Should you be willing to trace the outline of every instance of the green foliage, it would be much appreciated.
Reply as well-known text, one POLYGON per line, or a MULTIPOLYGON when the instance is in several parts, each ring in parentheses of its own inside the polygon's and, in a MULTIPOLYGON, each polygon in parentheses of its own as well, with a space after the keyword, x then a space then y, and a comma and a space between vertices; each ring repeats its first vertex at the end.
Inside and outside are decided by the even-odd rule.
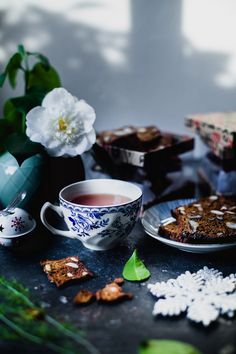
MULTIPOLYGON (((40 53, 36 52, 27 52, 21 43, 18 47, 18 50, 10 59, 3 73, 0 74, 0 87, 2 87, 7 78, 12 88, 16 87, 19 70, 23 72, 24 86, 24 94, 19 97, 14 97, 7 100, 4 105, 4 115, 3 119, 0 119, 0 133, 1 143, 4 139, 5 143, 10 140, 10 144, 6 143, 5 148, 7 149, 11 146, 11 154, 12 152, 17 159, 20 153, 21 157, 25 152, 25 149, 20 152, 20 148, 12 149, 12 135, 8 140, 8 135, 12 133, 20 133, 25 135, 26 128, 25 119, 28 112, 36 106, 41 105, 43 99, 46 94, 53 89, 61 86, 60 78, 56 70, 51 65, 47 57, 40 53), (32 57, 35 61, 31 68, 29 65, 29 57, 32 57)), ((37 144, 38 151, 35 151, 36 146, 35 144, 33 150, 28 142, 26 146, 30 148, 27 154, 27 157, 34 153, 40 152, 41 148, 40 144, 37 144)), ((16 145, 20 140, 16 140, 16 145)), ((21 147, 25 147, 24 143, 21 147)))
POLYGON ((9 125, 7 126, 12 126, 16 132, 21 132, 22 128, 22 115, 17 109, 11 99, 10 99, 6 101, 3 108, 3 111, 5 119, 3 119, 0 121, 9 125))
POLYGON ((60 87, 61 86, 60 79, 56 71, 53 67, 46 68, 44 64, 42 63, 37 63, 31 70, 29 75, 29 79, 28 88, 37 87, 41 87, 48 91, 49 91, 56 87, 60 87))
POLYGON ((146 341, 141 344, 139 350, 139 354, 201 354, 200 351, 191 345, 186 343, 174 340, 148 340, 150 341, 146 341))
POLYGON ((19 53, 15 53, 11 58, 6 68, 6 70, 10 84, 11 84, 12 88, 15 88, 16 84, 16 80, 17 74, 19 70, 21 67, 22 58, 20 54, 19 53))
POLYGON ((150 271, 146 268, 144 264, 140 259, 136 250, 135 249, 132 255, 126 263, 123 270, 123 276, 126 280, 133 281, 141 281, 146 279, 150 277, 150 271))
POLYGON ((6 72, 2 72, 4 73, 0 74, 0 87, 2 87, 4 83, 7 76, 7 73, 6 72))
POLYGON ((40 348, 47 347, 56 353, 65 354, 78 354, 83 352, 94 354, 98 354, 98 351, 80 334, 76 328, 60 322, 50 316, 38 305, 31 301, 28 290, 15 280, 8 280, 0 276, 0 296, 1 300, 0 305, 0 340, 11 340, 24 341, 42 347, 40 348))
POLYGON ((33 142, 24 134, 22 133, 13 133, 7 137, 4 141, 4 146, 6 150, 14 156, 18 156, 18 158, 22 157, 26 158, 43 151, 41 144, 33 142))

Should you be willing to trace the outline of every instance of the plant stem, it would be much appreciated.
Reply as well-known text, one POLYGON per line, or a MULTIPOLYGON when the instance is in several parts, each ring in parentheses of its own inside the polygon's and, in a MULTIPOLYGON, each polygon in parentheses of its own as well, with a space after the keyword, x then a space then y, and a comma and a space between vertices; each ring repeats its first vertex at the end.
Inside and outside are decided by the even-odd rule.
POLYGON ((25 94, 27 93, 29 81, 29 74, 30 72, 28 60, 28 55, 29 54, 25 53, 25 57, 24 61, 25 65, 25 75, 24 73, 25 79, 25 94))
POLYGON ((76 354, 75 352, 57 345, 47 340, 46 342, 39 337, 31 334, 27 332, 21 328, 16 324, 10 320, 5 316, 2 314, 0 314, 0 320, 7 326, 23 338, 38 345, 44 345, 51 349, 57 353, 64 354, 76 354))
POLYGON ((91 354, 99 354, 99 351, 89 342, 84 338, 82 336, 78 336, 78 335, 74 333, 70 330, 66 328, 57 321, 50 316, 46 315, 45 318, 45 320, 56 328, 60 331, 67 335, 67 336, 71 338, 79 344, 83 345, 91 354))
POLYGON ((31 307, 35 308, 35 306, 33 302, 26 296, 15 288, 4 281, 0 278, 0 285, 4 286, 6 288, 12 292, 24 301, 26 305, 27 304, 30 308, 31 307))
MULTIPOLYGON (((63 325, 59 322, 50 316, 49 315, 45 315, 45 317, 44 317, 46 321, 47 322, 59 330, 60 332, 74 340, 75 342, 83 346, 92 354, 99 354, 98 350, 89 342, 84 338, 68 329, 63 325)), ((5 282, 4 280, 0 278, 0 284, 12 292, 19 298, 28 306, 32 308, 37 308, 33 302, 25 295, 14 287, 5 282)))
POLYGON ((21 328, 17 326, 17 325, 2 314, 0 314, 0 319, 2 322, 24 338, 31 341, 32 342, 38 344, 42 344, 42 340, 38 337, 30 334, 27 332, 26 332, 21 328))

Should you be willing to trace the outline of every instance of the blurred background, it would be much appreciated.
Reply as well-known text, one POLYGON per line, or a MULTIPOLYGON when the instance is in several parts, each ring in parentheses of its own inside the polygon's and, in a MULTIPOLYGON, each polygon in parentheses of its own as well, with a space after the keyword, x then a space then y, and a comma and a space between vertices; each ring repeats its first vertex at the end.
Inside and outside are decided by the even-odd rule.
MULTIPOLYGON (((184 117, 190 113, 218 111, 230 111, 236 109, 236 25, 235 17, 236 9, 236 0, 78 0, 0 0, 0 70, 2 71, 9 57, 16 49, 17 44, 23 43, 27 50, 42 52, 47 56, 60 74, 63 86, 79 98, 83 98, 94 107, 97 113, 96 129, 115 128, 125 124, 155 124, 163 129, 174 132, 186 132, 184 125, 184 117)), ((9 88, 6 84, 0 92, 0 103, 12 94, 9 88)))

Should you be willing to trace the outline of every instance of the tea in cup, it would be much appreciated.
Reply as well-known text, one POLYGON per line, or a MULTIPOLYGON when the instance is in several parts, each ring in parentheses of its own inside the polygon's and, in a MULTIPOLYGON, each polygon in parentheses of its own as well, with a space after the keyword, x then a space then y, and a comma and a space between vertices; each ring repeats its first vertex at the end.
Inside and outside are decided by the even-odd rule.
POLYGON ((104 250, 112 248, 127 236, 133 228, 140 212, 142 200, 142 191, 139 187, 132 183, 119 180, 109 179, 92 179, 69 185, 62 189, 59 194, 60 205, 57 206, 47 202, 43 205, 40 215, 42 222, 52 233, 73 238, 79 239, 85 247, 95 250, 104 250), (54 227, 50 224, 46 217, 46 210, 50 208, 59 214, 64 220, 69 230, 61 230, 54 227))

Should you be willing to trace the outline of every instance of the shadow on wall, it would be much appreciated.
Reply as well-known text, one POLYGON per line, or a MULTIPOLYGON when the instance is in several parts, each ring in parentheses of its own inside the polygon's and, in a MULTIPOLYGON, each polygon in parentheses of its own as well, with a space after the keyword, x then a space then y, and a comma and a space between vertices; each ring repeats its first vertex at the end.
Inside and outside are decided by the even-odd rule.
MULTIPOLYGON (((2 44, 14 49, 18 43, 29 44, 30 50, 32 45, 48 56, 61 75, 63 86, 77 96, 85 99, 96 109, 97 115, 96 129, 101 129, 120 126, 126 124, 157 124, 163 129, 182 133, 184 129, 183 117, 188 113, 235 109, 235 88, 226 89, 216 85, 214 79, 219 72, 223 71, 229 56, 218 53, 210 53, 191 50, 191 55, 185 54, 186 46, 191 46, 181 32, 182 11, 181 7, 182 1, 140 0, 126 0, 129 4, 130 18, 129 28, 123 31, 116 31, 92 26, 78 20, 69 21, 63 13, 43 10, 35 5, 27 5, 27 11, 24 20, 13 24, 5 23, 1 12, 2 44)), ((93 12, 103 6, 99 1, 87 1, 76 1, 70 11, 75 13, 88 6, 93 12)), ((7 86, 1 93, 1 101, 10 96, 10 90, 7 86)), ((122 24, 122 14, 114 13, 114 16, 119 16, 122 24)))

